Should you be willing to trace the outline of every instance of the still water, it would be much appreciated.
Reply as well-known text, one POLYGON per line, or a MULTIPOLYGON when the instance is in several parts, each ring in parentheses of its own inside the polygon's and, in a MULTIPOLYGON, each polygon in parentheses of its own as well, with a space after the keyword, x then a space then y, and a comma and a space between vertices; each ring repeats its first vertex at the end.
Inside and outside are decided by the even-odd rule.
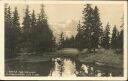
POLYGON ((48 61, 32 62, 23 62, 16 60, 18 61, 12 61, 7 65, 6 66, 5 75, 8 76, 42 76, 57 77, 57 76, 60 77, 69 77, 69 76, 73 77, 77 77, 77 76, 81 77, 85 77, 89 76, 89 77, 93 76, 91 77, 97 76, 95 77, 108 76, 106 77, 111 76, 109 77, 117 76, 121 76, 122 74, 121 72, 122 70, 112 67, 104 66, 99 66, 95 65, 92 63, 83 63, 78 60, 75 59, 77 58, 62 57, 64 58, 60 57, 62 58, 50 58, 52 59, 48 61))

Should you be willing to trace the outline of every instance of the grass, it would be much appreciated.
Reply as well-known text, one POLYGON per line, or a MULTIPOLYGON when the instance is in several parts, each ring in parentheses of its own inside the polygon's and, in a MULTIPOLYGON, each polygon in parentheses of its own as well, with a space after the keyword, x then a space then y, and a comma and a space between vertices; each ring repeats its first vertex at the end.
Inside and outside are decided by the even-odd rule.
POLYGON ((86 49, 82 51, 81 52, 76 49, 70 48, 66 48, 68 49, 59 50, 55 52, 48 52, 41 54, 22 54, 19 56, 15 58, 6 60, 8 63, 8 61, 17 60, 30 62, 34 62, 47 61, 54 57, 61 57, 65 56, 69 57, 73 57, 79 54, 78 60, 80 60, 82 62, 89 62, 91 63, 95 61, 96 63, 100 65, 100 64, 102 65, 106 65, 115 67, 119 68, 123 68, 123 53, 121 54, 122 53, 117 53, 117 52, 111 49, 108 50, 104 49, 98 49, 96 53, 95 54, 91 53, 89 53, 86 49))
POLYGON ((80 55, 79 56, 79 60, 83 62, 94 62, 94 61, 98 63, 96 64, 106 65, 119 68, 123 68, 123 53, 121 54, 122 53, 117 53, 117 52, 111 49, 108 50, 104 49, 101 49, 97 50, 97 51, 94 55, 93 53, 85 54, 88 52, 83 53, 80 55))

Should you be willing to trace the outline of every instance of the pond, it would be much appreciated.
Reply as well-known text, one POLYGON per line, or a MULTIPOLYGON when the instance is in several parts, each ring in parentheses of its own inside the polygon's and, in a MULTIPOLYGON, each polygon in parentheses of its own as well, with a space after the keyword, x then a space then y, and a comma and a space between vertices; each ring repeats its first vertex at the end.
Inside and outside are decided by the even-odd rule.
POLYGON ((122 75, 121 70, 117 68, 105 66, 98 66, 92 63, 83 63, 76 59, 77 58, 62 57, 58 57, 56 58, 52 58, 48 61, 32 62, 22 61, 16 60, 18 61, 10 61, 7 65, 6 63, 5 75, 8 76, 45 76, 58 77, 56 76, 61 77, 67 77, 71 76, 78 77, 76 76, 83 77, 88 77, 86 76, 93 77, 99 77, 103 76, 107 77, 120 76, 122 75))

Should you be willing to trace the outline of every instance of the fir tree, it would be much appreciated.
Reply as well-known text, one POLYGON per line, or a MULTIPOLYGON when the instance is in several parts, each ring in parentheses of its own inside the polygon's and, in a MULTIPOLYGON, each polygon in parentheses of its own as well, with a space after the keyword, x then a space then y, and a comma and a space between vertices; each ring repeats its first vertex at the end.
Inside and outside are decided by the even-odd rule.
POLYGON ((75 48, 76 44, 75 46, 75 37, 72 35, 70 38, 66 37, 66 39, 64 41, 64 48, 75 48))
POLYGON ((15 9, 13 13, 12 21, 12 25, 13 35, 13 40, 14 44, 13 42, 15 50, 18 50, 20 46, 21 32, 21 30, 20 25, 18 11, 16 6, 15 9))
POLYGON ((121 51, 123 52, 123 46, 124 36, 123 31, 124 33, 124 15, 121 19, 122 25, 121 23, 120 29, 121 27, 121 30, 119 34, 119 38, 118 36, 119 39, 118 42, 118 46, 121 51))
POLYGON ((83 20, 83 27, 82 25, 83 29, 84 33, 83 31, 83 37, 82 37, 84 41, 84 43, 82 43, 86 46, 84 47, 87 47, 90 52, 92 48, 92 39, 91 41, 92 37, 92 33, 93 35, 92 30, 93 16, 93 9, 92 9, 90 4, 87 4, 85 9, 84 7, 83 14, 83 18, 84 22, 83 20))
POLYGON ((112 32, 111 45, 112 50, 113 49, 117 49, 117 41, 118 37, 117 34, 118 36, 118 31, 116 27, 116 25, 115 25, 112 32))
POLYGON ((93 11, 93 17, 94 17, 92 21, 94 21, 90 24, 92 24, 92 33, 91 31, 92 39, 91 43, 92 41, 92 47, 95 53, 95 49, 98 48, 100 39, 101 38, 102 30, 102 24, 100 20, 100 16, 99 11, 96 5, 93 11))
POLYGON ((5 58, 11 57, 14 56, 12 55, 16 53, 14 51, 13 40, 13 35, 12 31, 13 33, 12 26, 12 15, 10 5, 9 7, 6 3, 5 6, 5 11, 4 12, 5 16, 4 14, 5 18, 4 16, 5 20, 4 19, 5 27, 5 55, 6 53, 5 58))
POLYGON ((124 37, 123 33, 123 29, 122 29, 119 34, 118 46, 120 50, 121 49, 122 52, 123 50, 123 37, 124 37))
MULTIPOLYGON (((83 31, 82 26, 80 20, 77 26, 77 30, 78 34, 77 32, 75 39, 76 47, 80 50, 84 48, 83 39, 83 31)), ((85 41, 84 40, 84 42, 85 42, 85 41)))
POLYGON ((30 26, 31 24, 30 32, 30 36, 31 48, 30 46, 32 52, 33 50, 34 52, 34 49, 36 45, 36 33, 38 32, 37 29, 37 22, 36 17, 34 9, 31 16, 31 21, 30 26))
POLYGON ((15 9, 13 13, 11 13, 11 9, 10 6, 6 5, 5 8, 5 50, 6 56, 4 57, 8 58, 12 57, 16 57, 18 52, 20 48, 20 37, 21 33, 20 35, 20 29, 19 18, 17 9, 15 6, 15 9))
POLYGON ((85 47, 87 47, 90 52, 93 48, 94 51, 93 51, 95 54, 95 49, 98 48, 101 36, 102 30, 102 24, 100 20, 100 16, 99 11, 96 5, 94 9, 93 9, 89 3, 88 5, 87 3, 86 8, 84 8, 83 13, 83 17, 84 15, 83 19, 84 21, 83 22, 83 26, 82 27, 84 32, 83 33, 83 37, 82 37, 84 41, 85 47))
POLYGON ((47 51, 51 51, 52 49, 52 40, 53 42, 52 38, 53 40, 53 35, 52 31, 49 26, 48 23, 46 15, 44 10, 44 6, 42 4, 41 8, 37 22, 37 31, 38 31, 36 35, 37 39, 36 47, 39 48, 36 50, 40 51, 44 51, 43 52, 47 51))
POLYGON ((37 26, 37 22, 36 17, 34 9, 31 16, 31 31, 34 35, 36 27, 37 26))
POLYGON ((102 43, 102 47, 106 49, 109 49, 110 47, 110 36, 109 38, 110 32, 110 27, 109 23, 108 23, 105 28, 104 33, 103 31, 102 43))
POLYGON ((23 24, 22 22, 23 28, 22 26, 23 30, 23 45, 25 48, 29 48, 30 46, 30 32, 31 24, 31 20, 29 8, 28 4, 25 11, 25 15, 23 19, 23 24))
POLYGON ((60 36, 59 40, 60 38, 59 45, 59 49, 65 48, 64 47, 64 35, 63 31, 60 35, 60 36))
POLYGON ((56 41, 56 37, 53 37, 52 42, 52 51, 56 51, 57 46, 56 41))

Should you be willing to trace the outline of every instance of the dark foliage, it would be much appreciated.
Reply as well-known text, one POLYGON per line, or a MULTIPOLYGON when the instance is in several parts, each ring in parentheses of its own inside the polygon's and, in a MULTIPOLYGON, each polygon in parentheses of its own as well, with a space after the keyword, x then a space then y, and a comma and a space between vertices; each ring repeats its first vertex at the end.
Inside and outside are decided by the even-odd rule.
POLYGON ((106 26, 104 31, 103 34, 101 42, 101 46, 106 49, 109 49, 110 47, 110 35, 109 37, 110 33, 110 27, 109 22, 106 26))
POLYGON ((7 5, 5 5, 5 47, 6 57, 11 58, 9 57, 14 57, 18 55, 19 51, 24 50, 24 52, 35 52, 42 53, 46 52, 55 51, 56 49, 56 39, 53 35, 53 33, 48 24, 47 18, 45 13, 44 11, 44 7, 42 4, 40 12, 38 16, 37 18, 33 9, 32 15, 29 10, 29 6, 26 7, 25 12, 25 16, 23 17, 23 21, 22 25, 24 26, 20 27, 18 11, 17 12, 17 8, 15 8, 14 12, 11 12, 11 8, 7 5))
POLYGON ((89 51, 94 50, 95 53, 95 49, 96 49, 98 48, 101 36, 102 26, 101 26, 102 24, 100 20, 99 10, 98 9, 96 5, 94 9, 93 9, 90 4, 87 4, 83 11, 83 25, 81 26, 79 22, 78 27, 77 32, 78 30, 78 32, 76 36, 76 40, 78 48, 81 49, 88 48, 89 51))
POLYGON ((50 52, 58 50, 56 49, 69 48, 76 48, 80 50, 84 49, 88 49, 89 52, 91 52, 95 53, 95 49, 102 47, 106 49, 112 49, 119 50, 123 51, 123 29, 120 31, 117 30, 116 25, 113 29, 112 33, 112 37, 111 38, 110 30, 110 26, 111 25, 107 24, 105 29, 103 32, 102 24, 100 20, 100 15, 98 7, 96 5, 93 9, 90 4, 87 4, 83 11, 83 21, 78 23, 77 28, 77 32, 76 36, 72 36, 69 38, 64 36, 64 33, 62 32, 59 37, 59 41, 57 44, 56 40, 57 40, 55 36, 54 37, 53 32, 51 29, 48 22, 47 17, 44 10, 44 5, 41 5, 40 13, 37 14, 39 15, 36 15, 34 9, 32 13, 29 10, 29 6, 27 6, 24 13, 25 15, 23 18, 22 27, 20 27, 19 16, 17 8, 16 7, 12 13, 10 6, 6 5, 5 6, 5 13, 4 11, 5 17, 5 50, 6 56, 4 57, 14 57, 18 55, 19 51, 21 51, 23 48, 25 53, 27 49, 27 52, 37 52, 34 54, 44 54, 44 52, 50 52))
POLYGON ((14 12, 11 12, 11 10, 10 5, 9 7, 6 3, 5 8, 5 13, 4 11, 5 15, 5 32, 6 30, 5 35, 5 55, 6 53, 5 58, 13 57, 17 56, 17 52, 19 51, 20 44, 19 46, 20 41, 20 37, 21 33, 20 32, 21 28, 20 30, 19 18, 17 8, 15 8, 14 12))

